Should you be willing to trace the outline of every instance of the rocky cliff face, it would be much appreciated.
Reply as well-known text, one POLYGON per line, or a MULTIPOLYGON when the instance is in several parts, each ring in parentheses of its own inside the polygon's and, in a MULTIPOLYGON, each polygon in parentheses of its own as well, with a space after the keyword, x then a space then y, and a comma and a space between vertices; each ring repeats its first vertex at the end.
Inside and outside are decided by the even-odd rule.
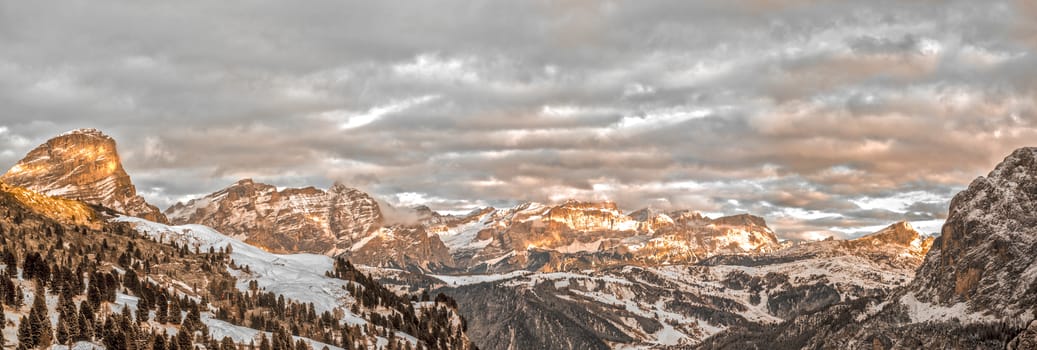
POLYGON ((3 175, 0 179, 8 184, 24 188, 45 195, 77 200, 92 204, 101 205, 120 212, 158 222, 167 222, 166 217, 154 206, 149 204, 137 194, 136 189, 122 165, 116 149, 116 143, 112 138, 95 129, 78 129, 51 139, 34 149, 3 175))
POLYGON ((377 202, 365 193, 337 184, 327 191, 311 187, 279 190, 274 186, 244 179, 226 188, 199 199, 177 204, 166 210, 166 214, 174 224, 202 224, 215 228, 221 232, 244 240, 249 243, 277 253, 300 252, 332 254, 346 250, 378 229, 383 220, 377 202))
POLYGON ((1023 148, 1012 153, 986 177, 981 177, 972 182, 968 188, 954 197, 951 203, 948 219, 941 234, 919 272, 921 276, 912 284, 911 289, 919 299, 940 305, 968 304, 971 311, 986 313, 1001 318, 1035 317, 1033 309, 1037 304, 1037 148, 1023 148))
POLYGON ((224 189, 198 199, 172 206, 165 212, 174 224, 203 224, 272 252, 283 253, 310 253, 347 256, 356 263, 374 266, 395 267, 418 266, 424 268, 437 268, 453 265, 453 261, 443 243, 435 235, 431 236, 420 226, 388 225, 376 200, 364 192, 337 183, 327 190, 310 187, 279 190, 274 186, 244 179, 224 189))
POLYGON ((510 209, 484 209, 460 217, 438 217, 425 223, 429 231, 439 235, 461 266, 473 271, 500 271, 520 268, 550 270, 622 263, 656 264, 689 263, 720 254, 758 253, 776 250, 780 247, 778 240, 762 218, 745 214, 715 219, 709 219, 690 211, 679 211, 668 214, 645 209, 626 215, 612 202, 596 203, 569 201, 558 205, 550 206, 534 203, 526 203, 510 209))

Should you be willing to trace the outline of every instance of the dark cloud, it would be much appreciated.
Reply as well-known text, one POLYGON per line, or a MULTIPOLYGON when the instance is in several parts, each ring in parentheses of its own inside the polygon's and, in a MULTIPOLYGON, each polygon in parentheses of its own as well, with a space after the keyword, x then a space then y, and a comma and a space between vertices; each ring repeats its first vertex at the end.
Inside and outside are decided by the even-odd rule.
POLYGON ((5 2, 0 11, 0 165, 10 165, 37 144, 58 133, 78 127, 99 127, 117 139, 127 167, 145 196, 162 206, 223 187, 244 176, 284 186, 327 185, 340 180, 396 204, 425 203, 440 210, 462 210, 484 205, 507 206, 523 200, 551 201, 569 198, 617 200, 623 207, 693 208, 714 214, 751 212, 763 215, 787 237, 847 236, 895 220, 933 221, 945 217, 948 198, 1015 148, 1037 138, 1037 71, 1035 7, 1030 1, 769 1, 503 2, 420 1, 406 3, 321 0, 298 4, 261 1, 69 3, 51 4, 46 1, 5 2))

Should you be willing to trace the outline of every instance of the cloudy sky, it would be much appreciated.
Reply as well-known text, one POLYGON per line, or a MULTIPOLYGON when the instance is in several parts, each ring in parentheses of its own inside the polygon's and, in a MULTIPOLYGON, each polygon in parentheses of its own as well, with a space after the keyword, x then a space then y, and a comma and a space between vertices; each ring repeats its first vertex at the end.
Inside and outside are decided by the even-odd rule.
POLYGON ((245 176, 280 186, 328 185, 337 180, 372 193, 395 205, 426 204, 438 210, 464 210, 479 206, 506 206, 529 200, 550 202, 573 198, 617 201, 622 208, 690 208, 713 214, 751 212, 763 216, 788 239, 851 235, 904 218, 931 227, 944 217, 950 197, 1018 146, 1037 144, 1037 7, 1033 1, 884 1, 735 0, 717 1, 182 1, 0 1, 0 167, 10 167, 29 150, 53 135, 75 128, 96 127, 117 138, 125 165, 145 197, 161 207, 222 188, 245 176))

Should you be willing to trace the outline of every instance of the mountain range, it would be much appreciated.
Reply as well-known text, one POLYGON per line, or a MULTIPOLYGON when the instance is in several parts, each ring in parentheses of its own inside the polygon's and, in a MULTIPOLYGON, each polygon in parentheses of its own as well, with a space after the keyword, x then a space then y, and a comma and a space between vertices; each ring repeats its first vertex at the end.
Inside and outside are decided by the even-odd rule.
MULTIPOLYGON (((114 140, 95 129, 81 129, 57 136, 29 153, 0 178, 5 193, 57 225, 105 230, 110 225, 128 225, 151 241, 198 250, 231 249, 227 269, 239 289, 248 290, 252 280, 265 290, 288 299, 313 302, 318 312, 335 311, 345 323, 381 325, 395 313, 366 304, 350 312, 360 293, 331 279, 347 260, 351 277, 371 290, 382 288, 396 292, 402 316, 422 306, 419 295, 442 295, 437 300, 451 305, 454 319, 465 326, 446 338, 449 348, 524 349, 695 348, 1002 348, 1027 349, 1037 343, 1037 324, 1033 323, 1037 302, 1037 149, 1023 148, 1011 154, 987 176, 979 178, 952 200, 949 217, 939 237, 927 237, 902 221, 857 239, 783 243, 762 217, 746 214, 711 218, 690 209, 663 212, 648 208, 624 213, 616 203, 569 201, 552 204, 527 202, 510 208, 482 208, 463 215, 443 215, 426 207, 390 208, 365 192, 338 182, 329 188, 281 188, 247 179, 161 211, 138 195, 119 158, 114 140), (407 212, 409 220, 398 220, 388 213, 407 212)), ((422 332, 395 326, 404 345, 435 347, 422 332)), ((396 346, 391 334, 363 331, 374 346, 396 346)))

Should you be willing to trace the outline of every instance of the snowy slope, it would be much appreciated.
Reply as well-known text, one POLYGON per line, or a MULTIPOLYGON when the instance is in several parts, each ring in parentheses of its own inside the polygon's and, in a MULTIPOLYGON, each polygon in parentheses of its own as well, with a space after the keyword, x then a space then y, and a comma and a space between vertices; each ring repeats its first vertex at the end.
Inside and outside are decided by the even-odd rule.
POLYGON ((348 308, 354 301, 353 297, 345 290, 345 286, 351 282, 325 277, 324 272, 333 270, 333 260, 327 256, 311 254, 293 254, 287 255, 273 254, 226 236, 206 226, 197 225, 170 226, 132 217, 121 216, 113 220, 134 224, 135 228, 161 242, 175 242, 205 251, 209 249, 231 248, 231 259, 239 266, 249 266, 250 274, 236 269, 230 271, 238 280, 238 289, 247 290, 249 280, 255 280, 261 288, 296 301, 313 303, 317 313, 339 309, 345 314, 344 320, 352 324, 361 324, 366 322, 360 317, 349 312, 348 308))
MULTIPOLYGON (((627 342, 613 341, 611 347, 650 348, 672 346, 690 346, 732 327, 761 325, 772 326, 799 314, 813 312, 837 302, 884 294, 911 281, 920 259, 897 261, 889 258, 907 254, 917 248, 908 238, 917 238, 917 232, 907 232, 904 244, 873 245, 884 254, 877 257, 871 249, 845 249, 859 245, 872 247, 872 241, 887 236, 886 229, 858 242, 824 242, 796 247, 793 252, 780 251, 762 255, 750 264, 735 264, 743 259, 732 259, 728 265, 721 259, 710 265, 628 266, 565 272, 531 272, 520 270, 515 272, 477 275, 432 275, 443 282, 442 289, 458 298, 463 310, 466 303, 476 303, 470 308, 476 313, 465 315, 474 323, 483 326, 514 320, 479 314, 478 309, 492 307, 483 299, 496 297, 495 288, 515 290, 514 298, 530 300, 520 310, 548 305, 549 309, 530 311, 529 317, 556 316, 592 326, 570 335, 550 335, 554 337, 579 336, 594 332, 604 339, 618 339, 614 329, 634 340, 627 342)), ((510 323, 506 327, 543 327, 542 323, 521 321, 510 323)))

